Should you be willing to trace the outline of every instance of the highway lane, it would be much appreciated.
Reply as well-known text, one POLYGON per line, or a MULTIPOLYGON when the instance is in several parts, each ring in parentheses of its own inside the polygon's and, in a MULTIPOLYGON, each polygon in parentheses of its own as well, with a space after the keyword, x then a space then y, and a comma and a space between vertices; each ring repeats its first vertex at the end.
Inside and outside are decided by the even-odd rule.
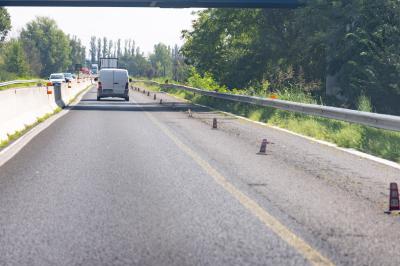
POLYGON ((95 101, 95 93, 93 89, 69 112, 36 137, 12 159, 0 168, 0 265, 306 265, 331 261, 340 265, 399 265, 399 248, 396 243, 400 233, 400 218, 383 215, 387 202, 387 183, 399 179, 399 171, 295 136, 192 106, 195 118, 188 118, 185 112, 189 106, 165 95, 161 96, 167 104, 160 105, 150 97, 131 91, 131 103, 115 100, 95 101), (265 136, 275 142, 266 156, 256 155, 260 142, 265 136), (210 120, 218 116, 220 123, 218 130, 210 130, 210 120), (291 233, 298 237, 291 240, 291 233), (283 228, 273 223, 280 222, 283 228))

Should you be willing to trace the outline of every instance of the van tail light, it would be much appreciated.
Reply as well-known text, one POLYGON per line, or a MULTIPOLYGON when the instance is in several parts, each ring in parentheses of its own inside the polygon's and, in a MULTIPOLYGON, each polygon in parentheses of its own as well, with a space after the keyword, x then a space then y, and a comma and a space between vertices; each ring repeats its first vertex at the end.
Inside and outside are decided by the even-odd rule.
POLYGON ((98 90, 102 90, 102 86, 101 82, 98 82, 98 90))

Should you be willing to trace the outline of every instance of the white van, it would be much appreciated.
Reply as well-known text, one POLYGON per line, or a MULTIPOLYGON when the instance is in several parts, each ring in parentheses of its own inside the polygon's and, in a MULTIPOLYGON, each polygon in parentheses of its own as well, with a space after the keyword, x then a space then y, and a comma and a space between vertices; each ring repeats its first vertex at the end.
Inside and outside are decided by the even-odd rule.
POLYGON ((123 98, 127 101, 129 101, 129 82, 131 81, 129 78, 127 69, 119 69, 113 68, 107 69, 100 69, 98 78, 95 78, 95 81, 98 81, 98 85, 97 98, 98 102, 101 98, 108 97, 118 97, 123 98))
POLYGON ((66 77, 65 79, 64 73, 54 73, 50 75, 49 80, 52 84, 60 84, 66 82, 66 77))

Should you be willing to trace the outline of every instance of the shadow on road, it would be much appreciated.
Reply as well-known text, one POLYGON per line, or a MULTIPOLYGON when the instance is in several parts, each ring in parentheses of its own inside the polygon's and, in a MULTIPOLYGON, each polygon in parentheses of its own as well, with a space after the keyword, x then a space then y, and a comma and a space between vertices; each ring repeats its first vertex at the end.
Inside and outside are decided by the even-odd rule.
POLYGON ((194 112, 201 112, 210 113, 209 109, 185 103, 177 102, 169 102, 161 104, 157 103, 136 103, 120 101, 99 101, 89 99, 81 100, 82 103, 75 106, 67 107, 65 108, 75 111, 119 111, 148 112, 177 112, 188 111, 189 108, 194 112), (92 103, 95 101, 97 103, 92 103))

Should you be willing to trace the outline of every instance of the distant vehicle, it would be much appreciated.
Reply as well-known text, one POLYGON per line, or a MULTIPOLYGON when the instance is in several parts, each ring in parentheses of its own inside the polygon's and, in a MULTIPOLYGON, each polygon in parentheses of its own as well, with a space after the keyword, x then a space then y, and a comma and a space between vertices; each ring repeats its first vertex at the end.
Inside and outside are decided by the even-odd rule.
POLYGON ((129 83, 131 80, 128 75, 128 71, 125 69, 110 68, 112 69, 101 69, 99 72, 99 76, 95 78, 95 81, 98 81, 98 85, 97 98, 98 101, 105 97, 116 97, 123 98, 127 101, 129 101, 129 83))
POLYGON ((70 82, 74 80, 74 78, 72 74, 73 73, 63 73, 65 78, 66 82, 70 82))
POLYGON ((99 68, 97 64, 92 64, 91 69, 91 73, 95 75, 97 75, 99 70, 99 68))
POLYGON ((64 73, 54 73, 50 75, 49 80, 53 85, 56 84, 60 84, 64 82, 66 82, 66 77, 65 79, 64 73))
POLYGON ((81 72, 88 75, 90 74, 90 72, 89 68, 85 67, 84 67, 80 69, 81 72))
POLYGON ((99 61, 99 68, 100 70, 104 68, 118 68, 118 58, 100 58, 99 61))

